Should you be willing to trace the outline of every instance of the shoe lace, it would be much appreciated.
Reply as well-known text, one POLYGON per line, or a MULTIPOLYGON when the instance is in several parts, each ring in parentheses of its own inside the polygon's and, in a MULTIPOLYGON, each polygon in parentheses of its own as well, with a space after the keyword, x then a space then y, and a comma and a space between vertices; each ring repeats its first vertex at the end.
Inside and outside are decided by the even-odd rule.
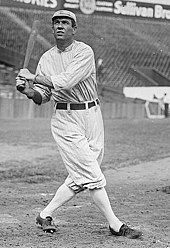
POLYGON ((52 223, 52 218, 49 216, 47 217, 46 218, 45 224, 48 226, 50 226, 52 223))
POLYGON ((128 226, 124 224, 123 228, 121 229, 122 235, 125 235, 123 236, 128 235, 134 234, 133 233, 134 230, 129 227, 128 226))

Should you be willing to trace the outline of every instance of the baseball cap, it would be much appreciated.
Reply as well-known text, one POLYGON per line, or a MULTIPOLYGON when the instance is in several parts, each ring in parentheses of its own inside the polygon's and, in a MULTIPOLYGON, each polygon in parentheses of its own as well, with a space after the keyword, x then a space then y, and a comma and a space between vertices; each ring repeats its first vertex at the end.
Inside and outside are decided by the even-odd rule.
POLYGON ((77 22, 75 14, 73 12, 66 10, 59 10, 55 12, 52 17, 52 21, 55 19, 53 18, 60 17, 68 17, 72 19, 75 23, 76 25, 77 22))

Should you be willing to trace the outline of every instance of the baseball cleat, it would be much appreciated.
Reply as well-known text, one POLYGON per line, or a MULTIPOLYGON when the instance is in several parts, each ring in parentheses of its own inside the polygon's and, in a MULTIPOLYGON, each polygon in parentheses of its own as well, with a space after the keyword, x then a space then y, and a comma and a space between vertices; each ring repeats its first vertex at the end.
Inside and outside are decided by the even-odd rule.
POLYGON ((143 234, 142 232, 131 228, 124 224, 123 224, 120 229, 119 232, 114 231, 109 225, 109 228, 111 233, 116 236, 124 236, 130 239, 135 239, 140 238, 143 234))
POLYGON ((41 226, 44 232, 47 233, 54 233, 56 231, 56 227, 53 220, 51 216, 48 216, 44 219, 40 217, 40 214, 39 214, 36 219, 36 224, 41 226))

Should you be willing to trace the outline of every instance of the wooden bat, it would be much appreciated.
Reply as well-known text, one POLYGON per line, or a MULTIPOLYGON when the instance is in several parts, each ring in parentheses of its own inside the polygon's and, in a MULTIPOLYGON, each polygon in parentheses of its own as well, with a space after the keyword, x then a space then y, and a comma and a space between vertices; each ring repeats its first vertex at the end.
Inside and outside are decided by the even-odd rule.
MULTIPOLYGON (((33 23, 31 31, 27 44, 26 52, 24 60, 23 68, 27 68, 29 64, 31 57, 34 46, 38 32, 38 27, 40 23, 41 22, 37 20, 36 19, 33 23)), ((25 83, 21 84, 17 86, 17 90, 22 91, 23 91, 25 87, 25 83)))

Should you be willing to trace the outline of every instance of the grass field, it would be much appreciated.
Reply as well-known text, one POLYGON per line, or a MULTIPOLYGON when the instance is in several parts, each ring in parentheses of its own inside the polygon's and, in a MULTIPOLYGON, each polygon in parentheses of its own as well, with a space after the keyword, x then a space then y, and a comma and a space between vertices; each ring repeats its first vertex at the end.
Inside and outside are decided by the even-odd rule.
POLYGON ((59 228, 58 233, 53 235, 43 234, 41 230, 36 227, 34 223, 34 219, 42 207, 46 205, 49 200, 55 192, 57 188, 64 180, 67 175, 54 141, 50 131, 50 120, 41 119, 29 120, 18 119, 12 120, 4 120, 0 119, 0 190, 1 196, 0 231, 2 235, 0 238, 0 248, 15 247, 31 248, 60 247, 78 248, 85 247, 113 247, 117 248, 132 247, 157 247, 164 248, 170 247, 169 202, 169 195, 164 193, 162 189, 170 185, 169 178, 170 138, 170 119, 158 120, 105 120, 105 154, 102 167, 107 179, 107 189, 109 193, 117 214, 124 219, 134 225, 144 230, 145 235, 143 241, 133 241, 122 238, 114 238, 110 235, 105 219, 101 216, 89 197, 88 192, 78 195, 75 199, 59 210, 55 217, 59 228))

